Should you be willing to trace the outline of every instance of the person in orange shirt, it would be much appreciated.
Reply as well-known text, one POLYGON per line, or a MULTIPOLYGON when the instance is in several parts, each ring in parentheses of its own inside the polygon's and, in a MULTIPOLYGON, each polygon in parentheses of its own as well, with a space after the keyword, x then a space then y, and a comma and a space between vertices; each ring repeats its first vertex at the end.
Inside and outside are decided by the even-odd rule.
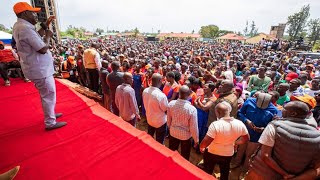
POLYGON ((163 90, 162 90, 165 95, 167 96, 168 102, 172 101, 170 100, 175 100, 179 97, 178 96, 180 85, 176 82, 175 77, 175 73, 173 71, 166 73, 166 79, 167 81, 164 86, 163 90))
POLYGON ((153 73, 154 75, 154 68, 149 68, 143 78, 143 82, 142 83, 143 89, 147 88, 151 86, 152 78, 153 73))
POLYGON ((308 73, 312 80, 315 76, 315 73, 313 71, 314 65, 312 64, 307 64, 306 68, 306 72, 308 73))
POLYGON ((155 68, 154 73, 158 73, 162 75, 163 75, 162 68, 161 66, 160 68, 160 61, 161 63, 160 59, 156 58, 154 61, 154 65, 153 63, 154 67, 154 70, 155 68))

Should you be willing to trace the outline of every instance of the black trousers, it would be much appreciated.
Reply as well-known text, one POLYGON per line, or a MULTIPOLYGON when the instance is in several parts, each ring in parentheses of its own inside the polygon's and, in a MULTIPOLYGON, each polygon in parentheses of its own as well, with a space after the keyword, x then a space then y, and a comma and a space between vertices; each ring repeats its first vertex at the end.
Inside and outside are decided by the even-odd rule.
POLYGON ((6 81, 7 80, 9 80, 8 73, 8 69, 11 68, 21 68, 19 61, 14 61, 6 63, 0 62, 0 74, 2 78, 6 81))
POLYGON ((157 141, 162 144, 164 144, 164 140, 166 135, 167 129, 167 123, 165 123, 165 124, 158 128, 153 127, 148 124, 148 134, 152 136, 153 137, 156 132, 156 141, 157 141))
POLYGON ((220 180, 228 180, 230 167, 230 163, 232 158, 232 156, 221 156, 209 153, 207 149, 204 154, 204 171, 211 175, 212 175, 215 165, 218 164, 220 169, 220 173, 221 175, 220 180))
POLYGON ((169 141, 169 149, 170 149, 174 151, 178 150, 180 143, 181 145, 181 153, 182 157, 183 157, 187 160, 189 160, 191 149, 192 144, 191 142, 191 138, 190 138, 187 140, 181 140, 171 136, 170 134, 169 141))
POLYGON ((87 69, 89 81, 89 89, 93 90, 93 91, 98 93, 99 89, 99 71, 96 69, 87 69))

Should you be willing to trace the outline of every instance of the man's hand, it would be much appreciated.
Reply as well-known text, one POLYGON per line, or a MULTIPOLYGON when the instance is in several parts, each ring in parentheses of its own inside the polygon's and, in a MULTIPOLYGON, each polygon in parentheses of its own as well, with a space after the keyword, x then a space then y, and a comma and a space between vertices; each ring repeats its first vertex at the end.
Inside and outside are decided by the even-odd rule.
POLYGON ((140 115, 136 115, 136 119, 139 123, 141 119, 140 115))
POLYGON ((47 37, 51 37, 49 38, 53 37, 53 32, 50 30, 46 30, 45 35, 47 37))
POLYGON ((255 129, 254 130, 259 133, 262 133, 264 129, 264 127, 255 127, 255 129))
POLYGON ((48 27, 55 18, 55 16, 51 16, 47 19, 46 24, 48 27))
POLYGON ((254 130, 256 127, 252 122, 253 121, 247 120, 246 123, 250 128, 254 130))
POLYGON ((272 120, 278 120, 282 118, 278 117, 280 116, 274 115, 272 120))
POLYGON ((197 149, 199 145, 199 143, 194 143, 194 149, 197 149))
POLYGON ((295 175, 289 174, 286 175, 285 176, 284 174, 283 179, 287 180, 285 179, 290 179, 294 177, 295 177, 295 175))

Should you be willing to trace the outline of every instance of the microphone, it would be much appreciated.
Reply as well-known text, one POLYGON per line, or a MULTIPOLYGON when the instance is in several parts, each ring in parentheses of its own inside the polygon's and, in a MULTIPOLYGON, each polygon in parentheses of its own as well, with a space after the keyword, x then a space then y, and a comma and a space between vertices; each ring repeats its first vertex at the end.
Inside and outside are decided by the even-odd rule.
POLYGON ((48 27, 45 23, 41 22, 40 25, 42 29, 46 31, 47 29, 48 31, 48 27))

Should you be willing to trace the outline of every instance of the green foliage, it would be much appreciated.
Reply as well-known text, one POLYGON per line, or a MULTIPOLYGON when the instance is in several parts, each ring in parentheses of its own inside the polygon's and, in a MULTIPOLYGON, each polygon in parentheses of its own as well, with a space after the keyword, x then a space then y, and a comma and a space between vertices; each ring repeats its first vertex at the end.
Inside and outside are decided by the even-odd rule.
POLYGON ((134 36, 134 37, 138 37, 137 36, 140 32, 137 27, 133 30, 134 36))
POLYGON ((219 37, 225 35, 229 33, 233 33, 233 31, 225 30, 219 30, 219 37))
POLYGON ((307 5, 302 7, 300 11, 289 16, 287 21, 288 29, 287 31, 290 37, 290 40, 294 40, 298 38, 300 36, 302 36, 306 26, 307 20, 310 15, 310 6, 309 4, 307 5))
POLYGON ((60 33, 61 37, 69 37, 80 38, 84 38, 84 34, 86 31, 87 30, 83 27, 77 28, 79 27, 75 27, 71 25, 69 25, 66 30, 67 31, 63 32, 60 33))
POLYGON ((99 35, 100 35, 105 31, 103 29, 99 28, 97 28, 95 32, 99 35))
POLYGON ((315 43, 313 46, 312 50, 315 51, 320 51, 320 42, 318 41, 316 42, 315 43))
POLYGON ((253 20, 250 26, 250 31, 249 36, 252 37, 256 36, 258 33, 258 28, 256 28, 256 25, 254 21, 253 20))
POLYGON ((247 19, 245 29, 243 30, 243 34, 244 36, 248 36, 249 30, 249 24, 247 19))
POLYGON ((215 25, 208 25, 206 26, 202 26, 199 33, 200 33, 203 38, 215 38, 219 37, 219 27, 215 25))
POLYGON ((9 29, 7 28, 2 24, 0 24, 0 31, 2 31, 12 34, 12 28, 9 29))
POLYGON ((318 39, 319 41, 320 37, 320 20, 319 18, 317 19, 311 19, 308 24, 309 30, 309 36, 308 36, 311 42, 313 42, 312 46, 315 46, 318 39))

